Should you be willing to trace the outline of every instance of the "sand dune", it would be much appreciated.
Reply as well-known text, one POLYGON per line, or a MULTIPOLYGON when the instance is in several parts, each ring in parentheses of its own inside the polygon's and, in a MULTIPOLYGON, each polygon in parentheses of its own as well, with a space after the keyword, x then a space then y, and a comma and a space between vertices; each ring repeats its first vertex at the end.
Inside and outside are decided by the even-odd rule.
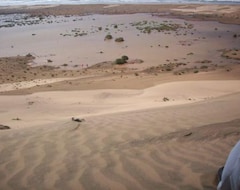
POLYGON ((112 113, 135 111, 154 108, 192 103, 238 92, 240 91, 240 84, 238 80, 232 81, 191 81, 173 82, 159 85, 142 90, 112 90, 108 89, 104 90, 94 90, 61 92, 43 92, 30 95, 12 96, 1 96, 0 103, 3 106, 0 108, 1 114, 1 122, 15 128, 20 128, 25 126, 29 126, 33 127, 35 122, 37 125, 51 123, 60 120, 70 118, 73 116, 82 117, 87 117, 96 115, 100 115, 112 113))
POLYGON ((239 124, 239 93, 233 94, 185 105, 173 106, 130 112, 126 112, 97 116, 88 117, 85 122, 79 124, 66 119, 43 126, 6 131, 2 131, 0 135, 0 187, 6 190, 15 189, 67 189, 72 190, 91 189, 215 189, 214 177, 218 167, 222 166, 231 148, 240 137, 239 124))

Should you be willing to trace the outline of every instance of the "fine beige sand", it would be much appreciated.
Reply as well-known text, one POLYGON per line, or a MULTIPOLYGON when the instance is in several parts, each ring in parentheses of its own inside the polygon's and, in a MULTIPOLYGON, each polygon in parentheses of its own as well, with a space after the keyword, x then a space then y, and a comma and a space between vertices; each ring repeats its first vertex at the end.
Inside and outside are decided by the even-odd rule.
MULTIPOLYGON (((61 116, 62 110, 48 116, 48 125, 33 126, 39 122, 37 116, 31 119, 33 127, 1 132, 1 188, 6 189, 119 189, 156 189, 160 188, 167 189, 215 189, 215 175, 217 170, 224 162, 231 148, 239 138, 239 97, 239 93, 232 94, 195 103, 176 106, 162 107, 155 109, 147 109, 135 111, 87 117, 84 122, 79 124, 61 116)), ((16 125, 24 125, 26 121, 18 111, 20 120, 15 120, 16 125)), ((65 108, 65 115, 68 115, 69 108, 65 108)))
POLYGON ((9 126, 10 130, 0 130, 0 190, 85 190, 104 189, 129 190, 138 189, 189 190, 216 189, 217 182, 216 175, 218 168, 223 166, 231 149, 240 138, 240 62, 239 5, 225 5, 84 5, 80 6, 63 5, 59 6, 0 7, 1 18, 13 18, 9 13, 28 13, 32 16, 14 20, 15 26, 5 26, 6 22, 0 21, 1 50, 0 55, 0 126, 9 126), (143 24, 144 19, 151 23, 169 23, 179 27, 175 30, 157 32, 152 30, 149 34, 140 33, 131 23, 137 22, 143 24), (115 37, 123 36, 125 41, 119 44, 113 41, 104 41, 106 33, 111 33, 115 37), (123 55, 129 56, 128 62, 122 65, 116 65, 114 60, 123 55), (83 120, 81 122, 72 121, 72 117, 83 120), (73 37, 84 31, 87 35, 73 37), (33 24, 37 19, 43 22, 33 24), (81 26, 81 31, 73 30, 81 26))

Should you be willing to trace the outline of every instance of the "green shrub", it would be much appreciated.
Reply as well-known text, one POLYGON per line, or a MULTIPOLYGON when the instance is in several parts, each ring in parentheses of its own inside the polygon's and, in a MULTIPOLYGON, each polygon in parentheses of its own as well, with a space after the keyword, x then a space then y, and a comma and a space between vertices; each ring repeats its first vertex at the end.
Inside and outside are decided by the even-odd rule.
POLYGON ((105 40, 111 40, 113 38, 111 34, 109 34, 105 36, 105 40))
POLYGON ((118 64, 122 64, 127 63, 128 58, 129 60, 128 56, 124 55, 122 57, 115 60, 115 63, 118 64))
POLYGON ((129 59, 128 56, 124 55, 124 57, 123 55, 121 59, 124 59, 122 60, 127 61, 129 59))
POLYGON ((116 42, 123 42, 124 40, 124 38, 122 37, 118 37, 120 38, 116 38, 115 41, 116 42))
POLYGON ((33 57, 32 54, 29 53, 25 56, 28 57, 33 57))
POLYGON ((124 59, 120 58, 119 58, 115 60, 115 63, 120 65, 126 63, 126 61, 124 59))

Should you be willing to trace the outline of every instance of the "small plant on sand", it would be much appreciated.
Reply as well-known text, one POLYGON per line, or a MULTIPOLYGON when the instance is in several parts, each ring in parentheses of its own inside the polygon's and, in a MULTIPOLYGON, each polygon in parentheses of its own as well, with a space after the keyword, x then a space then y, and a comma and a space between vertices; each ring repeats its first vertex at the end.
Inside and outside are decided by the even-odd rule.
POLYGON ((164 102, 169 101, 169 98, 165 97, 163 99, 164 102))
POLYGON ((118 37, 120 38, 116 38, 115 41, 116 42, 123 42, 124 40, 124 38, 122 37, 118 37))
POLYGON ((29 53, 25 56, 28 57, 33 57, 32 54, 29 53))
POLYGON ((119 58, 115 60, 115 63, 119 65, 126 63, 123 59, 119 58))
POLYGON ((120 58, 123 59, 126 63, 129 58, 127 57, 129 56, 124 55, 120 58))
POLYGON ((128 56, 125 55, 123 56, 122 57, 115 60, 115 63, 120 65, 123 64, 127 63, 128 58, 129 60, 128 56))
POLYGON ((105 36, 104 40, 111 40, 113 38, 111 34, 109 34, 105 36))
MULTIPOLYGON (((149 34, 153 31, 161 32, 170 31, 175 31, 179 28, 184 28, 184 26, 182 26, 178 24, 169 23, 165 22, 166 23, 161 23, 154 21, 141 21, 139 22, 131 23, 131 25, 136 27, 136 29, 137 29, 143 33, 145 33, 149 34)), ((192 28, 194 26, 186 24, 185 22, 185 27, 192 28)))

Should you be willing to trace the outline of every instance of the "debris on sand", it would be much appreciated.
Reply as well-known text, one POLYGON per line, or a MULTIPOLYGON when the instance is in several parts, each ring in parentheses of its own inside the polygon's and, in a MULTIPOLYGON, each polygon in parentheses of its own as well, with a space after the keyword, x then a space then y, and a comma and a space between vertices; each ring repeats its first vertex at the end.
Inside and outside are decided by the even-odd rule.
POLYGON ((82 122, 86 120, 84 119, 76 118, 72 117, 72 121, 78 122, 82 122))
POLYGON ((6 130, 11 128, 9 126, 1 125, 0 123, 0 130, 6 130))

